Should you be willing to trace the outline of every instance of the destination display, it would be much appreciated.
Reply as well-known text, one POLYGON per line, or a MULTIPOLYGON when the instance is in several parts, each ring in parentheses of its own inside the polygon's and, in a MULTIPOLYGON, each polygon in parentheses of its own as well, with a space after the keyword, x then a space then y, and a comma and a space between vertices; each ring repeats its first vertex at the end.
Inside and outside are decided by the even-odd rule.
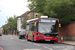
POLYGON ((40 22, 56 22, 56 20, 51 20, 45 19, 41 19, 40 22))

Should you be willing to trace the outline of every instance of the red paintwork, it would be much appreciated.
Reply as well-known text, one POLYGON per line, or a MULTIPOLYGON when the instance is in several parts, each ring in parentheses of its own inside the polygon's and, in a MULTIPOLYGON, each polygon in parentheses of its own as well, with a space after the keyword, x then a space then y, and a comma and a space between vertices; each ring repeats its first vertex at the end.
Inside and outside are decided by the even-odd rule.
MULTIPOLYGON (((58 42, 58 38, 54 38, 55 36, 45 36, 46 35, 40 34, 39 32, 37 32, 41 37, 39 37, 36 35, 34 36, 34 41, 39 41, 39 40, 54 40, 58 42), (41 38, 42 37, 42 38, 41 38), (45 38, 46 37, 46 38, 45 38)), ((36 34, 36 33, 35 33, 36 34)))
POLYGON ((59 24, 59 20, 58 18, 58 22, 59 24))
POLYGON ((29 40, 33 40, 33 36, 34 36, 34 41, 39 41, 39 40, 55 40, 56 42, 58 42, 58 37, 57 38, 54 38, 55 36, 45 36, 45 35, 41 34, 39 32, 33 32, 33 35, 31 36, 28 35, 28 32, 26 32, 27 35, 25 37, 27 39, 27 35, 28 35, 28 38, 29 40), (38 33, 41 37, 39 37, 35 34, 38 33), (42 37, 42 38, 41 38, 42 37), (46 38, 45 38, 46 37, 46 38))
POLYGON ((39 18, 38 17, 37 22, 39 22, 39 18))
POLYGON ((28 31, 25 31, 25 39, 27 39, 28 31))

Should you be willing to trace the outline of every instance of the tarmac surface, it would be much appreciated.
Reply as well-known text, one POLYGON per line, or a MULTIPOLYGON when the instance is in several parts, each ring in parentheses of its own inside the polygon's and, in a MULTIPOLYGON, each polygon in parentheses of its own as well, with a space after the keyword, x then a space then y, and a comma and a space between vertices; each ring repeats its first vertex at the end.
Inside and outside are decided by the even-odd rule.
POLYGON ((61 43, 62 42, 54 43, 54 44, 47 42, 36 42, 28 41, 25 39, 19 39, 19 37, 18 36, 6 35, 2 35, 4 36, 0 36, 0 50, 75 50, 75 45, 74 47, 75 42, 69 41, 65 41, 61 43), (73 45, 72 46, 72 44, 73 44, 73 45))

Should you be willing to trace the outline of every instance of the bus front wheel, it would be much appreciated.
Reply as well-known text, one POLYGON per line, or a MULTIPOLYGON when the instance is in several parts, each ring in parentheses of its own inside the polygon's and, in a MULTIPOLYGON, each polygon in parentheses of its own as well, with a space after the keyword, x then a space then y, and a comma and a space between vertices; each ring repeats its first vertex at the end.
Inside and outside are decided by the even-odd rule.
POLYGON ((53 42, 50 43, 54 44, 54 40, 53 42))

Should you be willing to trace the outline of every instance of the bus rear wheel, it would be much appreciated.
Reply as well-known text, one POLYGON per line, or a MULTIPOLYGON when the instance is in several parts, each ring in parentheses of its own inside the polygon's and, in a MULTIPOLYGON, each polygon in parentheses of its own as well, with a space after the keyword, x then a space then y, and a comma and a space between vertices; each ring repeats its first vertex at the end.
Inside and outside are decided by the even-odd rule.
POLYGON ((27 41, 31 41, 28 39, 28 34, 27 37, 27 41))
POLYGON ((32 41, 34 42, 34 37, 33 35, 32 41))

